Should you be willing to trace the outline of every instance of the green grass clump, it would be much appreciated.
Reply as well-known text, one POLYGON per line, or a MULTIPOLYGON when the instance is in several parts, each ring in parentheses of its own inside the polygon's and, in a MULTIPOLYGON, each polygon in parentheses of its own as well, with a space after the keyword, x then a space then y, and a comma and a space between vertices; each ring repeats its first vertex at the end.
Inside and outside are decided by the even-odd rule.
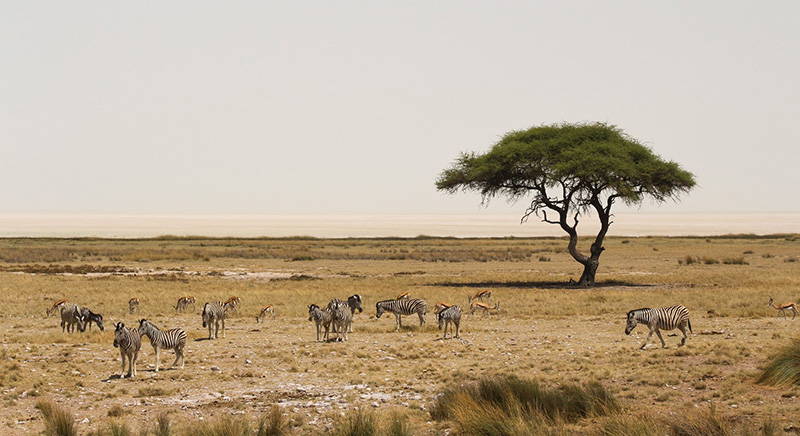
POLYGON ((49 400, 40 400, 36 402, 36 408, 42 412, 45 428, 45 434, 48 436, 77 436, 77 429, 72 414, 67 410, 57 405, 49 400))
POLYGON ((776 386, 791 385, 796 385, 800 384, 800 338, 794 338, 790 344, 781 350, 769 360, 756 381, 757 384, 776 386))
POLYGON ((620 410, 617 400, 596 381, 585 386, 567 385, 552 389, 541 386, 537 381, 523 379, 513 376, 506 376, 481 379, 478 383, 459 386, 447 389, 434 403, 430 413, 434 420, 450 420, 457 423, 460 430, 459 434, 472 435, 481 435, 540 434, 546 426, 573 423, 590 416, 602 416, 620 410))

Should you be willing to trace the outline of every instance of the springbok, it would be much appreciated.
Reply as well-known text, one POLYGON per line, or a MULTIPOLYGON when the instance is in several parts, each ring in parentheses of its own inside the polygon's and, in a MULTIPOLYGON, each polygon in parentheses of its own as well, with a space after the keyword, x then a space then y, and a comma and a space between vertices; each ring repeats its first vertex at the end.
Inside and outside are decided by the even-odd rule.
POLYGON ((773 301, 771 296, 767 307, 772 307, 778 310, 778 314, 775 316, 779 316, 782 314, 786 317, 785 311, 788 309, 792 310, 793 314, 793 320, 797 314, 797 304, 793 302, 788 302, 780 304, 776 306, 773 301))
POLYGON ((500 311, 499 305, 499 301, 495 303, 493 307, 485 303, 476 301, 472 301, 470 304, 470 314, 473 315, 476 310, 482 309, 484 314, 484 315, 488 314, 491 309, 498 312, 500 311))

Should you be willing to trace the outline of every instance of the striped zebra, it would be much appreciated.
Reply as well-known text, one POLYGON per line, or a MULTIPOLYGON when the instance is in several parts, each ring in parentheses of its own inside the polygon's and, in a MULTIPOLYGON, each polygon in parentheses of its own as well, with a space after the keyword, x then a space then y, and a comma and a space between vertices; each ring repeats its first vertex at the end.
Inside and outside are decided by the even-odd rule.
POLYGON ((337 333, 337 341, 347 341, 347 332, 352 329, 352 322, 354 309, 346 302, 336 299, 332 299, 327 306, 332 315, 333 332, 337 333))
POLYGON ((627 315, 627 323, 625 331, 626 335, 630 335, 631 331, 640 323, 647 325, 649 328, 649 333, 644 343, 639 349, 644 349, 655 331, 662 344, 662 348, 666 348, 665 343, 661 334, 660 330, 672 330, 677 328, 682 332, 683 336, 680 346, 685 344, 687 337, 686 327, 692 332, 688 309, 681 305, 675 305, 667 307, 651 309, 645 308, 630 311, 627 315))
POLYGON ((391 312, 395 314, 396 318, 396 332, 402 327, 401 318, 402 315, 410 315, 416 313, 418 314, 421 327, 425 321, 425 315, 427 311, 427 306, 424 300, 418 299, 403 299, 399 300, 387 300, 376 302, 376 318, 380 318, 384 312, 391 312))
POLYGON ((120 378, 122 378, 125 371, 125 365, 126 357, 129 363, 127 377, 136 376, 136 362, 141 346, 141 337, 137 328, 126 328, 122 322, 115 324, 115 338, 113 342, 113 346, 120 349, 122 364, 122 368, 120 378))
POLYGON ((91 330, 92 323, 95 323, 101 331, 104 331, 103 318, 102 314, 96 314, 86 307, 81 307, 80 309, 82 318, 85 324, 82 331, 85 331, 86 327, 87 327, 91 330))
POLYGON ((155 372, 158 372, 160 367, 160 349, 175 349, 176 358, 172 365, 174 368, 180 359, 180 369, 184 368, 184 361, 185 355, 184 350, 187 340, 187 335, 184 330, 180 328, 176 328, 166 331, 162 331, 150 321, 142 319, 139 324, 139 330, 141 334, 149 338, 154 349, 156 357, 156 361, 155 372))
POLYGON ((455 331, 455 336, 452 336, 452 328, 451 331, 451 338, 459 338, 460 323, 462 311, 458 305, 454 305, 441 310, 438 314, 439 331, 444 325, 444 334, 442 339, 446 339, 448 327, 451 323, 454 325, 455 331))
POLYGON ((222 331, 223 339, 225 336, 225 321, 227 314, 222 302, 219 301, 205 303, 202 314, 203 327, 208 327, 209 333, 209 339, 214 339, 218 338, 219 328, 220 321, 222 324, 222 331), (215 329, 212 337, 212 322, 214 325, 215 329))
POLYGON ((134 297, 129 300, 129 314, 133 314, 136 310, 138 313, 140 308, 139 306, 140 302, 138 298, 134 297))
MULTIPOLYGON (((331 308, 331 305, 335 303, 338 304, 344 304, 350 307, 351 315, 355 314, 356 310, 360 313, 363 311, 362 306, 362 298, 359 294, 355 294, 347 298, 346 302, 336 298, 332 299, 329 303, 328 307, 331 308)), ((352 323, 351 321, 348 332, 352 333, 352 323)), ((333 331, 336 332, 336 326, 334 325, 333 331)))
POLYGON ((77 324, 78 331, 83 332, 85 329, 84 319, 79 306, 75 304, 68 304, 61 310, 61 320, 62 333, 66 331, 71 333, 75 331, 75 327, 77 324))
POLYGON ((321 309, 316 304, 308 305, 309 311, 309 316, 308 320, 310 321, 314 320, 316 325, 316 339, 318 343, 320 340, 320 333, 321 327, 324 327, 324 341, 328 340, 330 326, 332 321, 332 314, 328 308, 321 309))

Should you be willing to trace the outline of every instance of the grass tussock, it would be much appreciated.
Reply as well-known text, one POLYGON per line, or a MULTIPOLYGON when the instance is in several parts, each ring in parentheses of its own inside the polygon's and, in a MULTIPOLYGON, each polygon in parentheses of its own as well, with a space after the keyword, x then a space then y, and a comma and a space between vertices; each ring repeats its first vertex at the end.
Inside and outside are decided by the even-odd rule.
POLYGON ((291 434, 291 429, 289 420, 283 413, 282 409, 278 406, 274 406, 263 416, 262 416, 259 422, 257 434, 259 436, 285 436, 291 434))
POLYGON ((251 430, 250 423, 245 419, 241 418, 237 419, 227 416, 211 422, 204 422, 193 426, 187 434, 195 436, 251 436, 251 430))
POLYGON ((460 434, 469 435, 504 435, 541 434, 543 427, 577 422, 582 419, 592 416, 602 416, 618 411, 619 406, 615 398, 596 381, 585 386, 567 385, 556 388, 543 387, 537 381, 523 379, 513 376, 486 378, 474 384, 463 385, 447 389, 435 402, 431 410, 432 419, 453 421, 458 425, 460 434))
POLYGON ((42 399, 36 402, 36 408, 40 410, 43 416, 45 427, 45 435, 50 436, 77 436, 77 429, 73 415, 67 410, 57 405, 51 401, 42 399))
POLYGON ((775 386, 800 385, 800 338, 795 338, 785 347, 769 360, 756 381, 757 384, 775 386))
POLYGON ((336 422, 330 434, 334 436, 373 436, 378 434, 378 424, 376 415, 374 413, 361 409, 352 411, 336 422))

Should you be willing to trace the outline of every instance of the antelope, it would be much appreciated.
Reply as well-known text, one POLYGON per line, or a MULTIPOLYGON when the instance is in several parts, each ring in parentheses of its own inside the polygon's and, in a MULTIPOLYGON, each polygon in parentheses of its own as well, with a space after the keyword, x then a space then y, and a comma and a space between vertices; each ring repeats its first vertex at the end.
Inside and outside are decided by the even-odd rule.
POLYGON ((273 317, 275 317, 274 306, 273 304, 269 304, 261 309, 260 313, 256 318, 256 322, 263 322, 264 319, 267 313, 271 313, 273 317))
POLYGON ((477 310, 482 309, 485 316, 491 310, 500 311, 499 305, 499 301, 495 303, 494 307, 490 306, 484 302, 471 301, 470 306, 470 314, 472 315, 477 310))
POLYGON ((138 298, 134 297, 129 300, 129 313, 133 315, 134 311, 139 312, 139 304, 140 302, 138 298))
POLYGON ((403 299, 409 299, 410 297, 410 292, 404 292, 400 294, 399 294, 396 299, 398 300, 403 299))
POLYGON ((64 308, 69 303, 69 299, 62 299, 55 302, 54 303, 51 308, 47 309, 46 313, 48 317, 54 315, 59 307, 64 308))
POLYGON ((479 292, 474 295, 475 296, 468 297, 468 303, 471 305, 474 300, 476 300, 483 301, 484 297, 491 301, 492 291, 493 290, 484 290, 479 292))
POLYGON ((238 312, 238 307, 240 304, 240 300, 239 298, 234 296, 230 298, 223 303, 223 307, 227 309, 227 308, 231 308, 234 312, 238 312))
POLYGON ((440 312, 452 306, 452 304, 446 302, 440 301, 438 302, 437 302, 434 308, 434 313, 438 315, 440 312))
POLYGON ((771 296, 767 307, 772 307, 778 310, 778 314, 776 316, 783 314, 784 318, 786 317, 785 310, 790 309, 793 313, 793 320, 797 314, 797 304, 793 302, 788 302, 780 304, 776 306, 773 301, 771 296))

